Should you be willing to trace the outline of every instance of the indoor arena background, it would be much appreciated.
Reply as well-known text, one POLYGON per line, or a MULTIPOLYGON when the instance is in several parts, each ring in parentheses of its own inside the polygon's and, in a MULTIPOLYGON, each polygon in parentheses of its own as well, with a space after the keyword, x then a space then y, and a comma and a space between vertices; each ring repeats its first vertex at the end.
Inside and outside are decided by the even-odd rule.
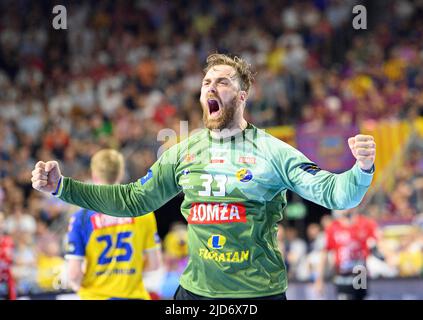
MULTIPOLYGON (((15 243, 12 272, 17 282, 18 299, 71 299, 75 297, 67 287, 64 245, 69 216, 78 209, 35 191, 31 186, 31 171, 38 160, 58 159, 64 175, 88 182, 90 157, 100 148, 111 147, 122 151, 127 163, 125 183, 141 178, 157 158, 158 149, 166 142, 158 140, 158 131, 168 127, 180 133, 181 121, 188 121, 189 131, 202 127, 202 112, 198 101, 204 61, 208 54, 215 52, 232 53, 242 56, 256 68, 257 76, 246 110, 248 121, 296 147, 323 168, 337 173, 347 170, 355 163, 346 143, 347 138, 360 132, 373 135, 377 144, 376 171, 371 188, 357 211, 375 220, 379 228, 378 253, 368 257, 369 299, 423 299, 423 95, 423 1, 348 1, 326 0, 304 1, 181 1, 15 1, 1 0, 0 5, 0 210, 4 216, 0 229, 11 236, 15 243), (367 9, 367 29, 354 29, 352 7, 359 4, 367 9), (56 29, 51 25, 55 15, 51 9, 59 3, 67 10, 67 29, 56 29)), ((331 212, 289 193, 279 239, 289 272, 288 299, 334 299, 330 280, 325 295, 316 294, 313 285, 316 274, 319 254, 323 247, 324 229, 333 217, 331 212)), ((156 299, 171 299, 186 258, 186 225, 178 211, 182 198, 178 196, 156 212, 160 237, 162 241, 165 265, 162 270, 145 278, 147 284, 156 299)))

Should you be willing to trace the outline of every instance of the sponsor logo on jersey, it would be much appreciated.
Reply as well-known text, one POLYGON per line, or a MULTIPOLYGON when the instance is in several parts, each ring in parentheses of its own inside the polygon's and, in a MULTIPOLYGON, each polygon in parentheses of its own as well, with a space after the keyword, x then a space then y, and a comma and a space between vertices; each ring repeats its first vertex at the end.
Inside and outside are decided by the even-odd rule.
POLYGON ((252 156, 240 156, 238 161, 239 163, 252 164, 256 164, 256 158, 252 156))
POLYGON ((100 229, 112 226, 131 224, 135 223, 134 222, 134 218, 129 218, 117 217, 109 216, 104 214, 98 213, 95 214, 90 217, 93 228, 94 229, 100 229))
POLYGON ((190 154, 188 153, 185 157, 183 161, 183 162, 187 162, 189 163, 194 161, 195 160, 195 156, 194 154, 190 154))
POLYGON ((239 181, 243 182, 247 182, 251 180, 253 177, 252 173, 249 169, 243 168, 236 172, 236 176, 238 180, 239 181))
POLYGON ((217 262, 236 263, 241 263, 248 260, 249 258, 249 250, 241 251, 220 252, 216 251, 210 251, 207 249, 200 248, 199 251, 199 255, 202 259, 207 260, 213 260, 217 262))
POLYGON ((221 164, 225 163, 229 152, 230 151, 226 149, 212 148, 210 151, 211 156, 210 163, 215 164, 221 164))
POLYGON ((149 169, 146 175, 140 179, 142 185, 143 185, 149 180, 153 177, 153 173, 151 169, 149 169))
POLYGON ((235 204, 219 203, 193 203, 188 218, 188 224, 214 224, 235 223, 239 222, 246 223, 246 211, 245 207, 241 204, 233 203, 235 204))
POLYGON ((221 158, 212 158, 210 161, 210 163, 214 164, 218 163, 222 164, 225 163, 225 159, 221 158))
POLYGON ((115 269, 109 269, 97 271, 95 274, 97 276, 102 276, 121 275, 131 275, 136 273, 136 269, 134 268, 113 268, 115 269))
POLYGON ((302 164, 300 167, 300 169, 304 170, 304 171, 313 175, 316 175, 316 173, 322 170, 316 165, 312 163, 305 163, 307 164, 302 164))
POLYGON ((208 246, 213 249, 222 249, 224 246, 226 242, 226 237, 225 237, 221 235, 212 235, 208 240, 208 246))

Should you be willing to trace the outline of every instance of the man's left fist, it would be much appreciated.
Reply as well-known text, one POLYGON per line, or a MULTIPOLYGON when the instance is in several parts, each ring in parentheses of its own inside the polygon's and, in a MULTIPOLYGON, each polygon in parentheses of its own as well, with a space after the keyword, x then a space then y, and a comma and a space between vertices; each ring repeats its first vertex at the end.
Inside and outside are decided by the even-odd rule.
POLYGON ((376 146, 373 136, 359 134, 354 137, 350 137, 348 140, 348 143, 353 155, 357 160, 359 165, 362 170, 370 170, 374 164, 376 152, 376 146))

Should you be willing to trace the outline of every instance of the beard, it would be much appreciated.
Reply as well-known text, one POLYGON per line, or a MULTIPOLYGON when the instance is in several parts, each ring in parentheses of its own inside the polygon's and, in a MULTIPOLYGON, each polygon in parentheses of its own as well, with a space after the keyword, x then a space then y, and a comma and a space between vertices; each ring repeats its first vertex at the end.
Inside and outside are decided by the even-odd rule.
POLYGON ((236 109, 236 97, 230 102, 230 103, 223 107, 221 107, 221 115, 217 118, 211 118, 209 114, 209 108, 207 104, 205 105, 202 104, 203 110, 203 122, 205 127, 210 130, 221 130, 229 127, 232 122, 233 122, 236 109))

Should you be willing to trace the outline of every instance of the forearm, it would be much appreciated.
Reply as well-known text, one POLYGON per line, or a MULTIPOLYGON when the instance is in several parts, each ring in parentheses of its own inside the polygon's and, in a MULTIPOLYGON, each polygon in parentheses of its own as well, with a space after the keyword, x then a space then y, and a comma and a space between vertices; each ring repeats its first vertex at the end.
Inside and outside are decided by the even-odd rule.
POLYGON ((129 217, 143 215, 153 210, 147 207, 150 206, 144 201, 140 195, 136 185, 137 182, 124 185, 98 185, 83 183, 67 177, 63 177, 58 193, 57 197, 66 202, 72 204, 91 210, 114 216, 123 217, 129 217))
POLYGON ((320 171, 315 177, 309 176, 304 177, 309 180, 302 181, 294 186, 294 191, 306 199, 319 204, 329 209, 343 210, 355 207, 359 205, 367 191, 370 185, 372 178, 372 174, 368 174, 361 171, 359 167, 356 164, 352 169, 341 174, 333 174, 329 172, 320 171))
POLYGON ((332 209, 343 210, 353 208, 359 205, 363 199, 370 185, 372 179, 372 175, 361 172, 359 167, 356 164, 352 169, 344 173, 332 176, 334 180, 332 185, 333 191, 325 194, 329 195, 326 200, 328 209, 332 209))
POLYGON ((84 273, 82 269, 83 261, 79 259, 72 259, 68 261, 68 287, 74 291, 77 292, 80 288, 84 273))
POLYGON ((370 186, 372 179, 372 174, 369 174, 362 171, 357 164, 352 168, 352 169, 348 171, 341 174, 335 175, 334 187, 334 192, 330 193, 331 197, 327 197, 331 200, 328 209, 334 209, 343 210, 353 208, 359 205, 364 197, 370 186))

